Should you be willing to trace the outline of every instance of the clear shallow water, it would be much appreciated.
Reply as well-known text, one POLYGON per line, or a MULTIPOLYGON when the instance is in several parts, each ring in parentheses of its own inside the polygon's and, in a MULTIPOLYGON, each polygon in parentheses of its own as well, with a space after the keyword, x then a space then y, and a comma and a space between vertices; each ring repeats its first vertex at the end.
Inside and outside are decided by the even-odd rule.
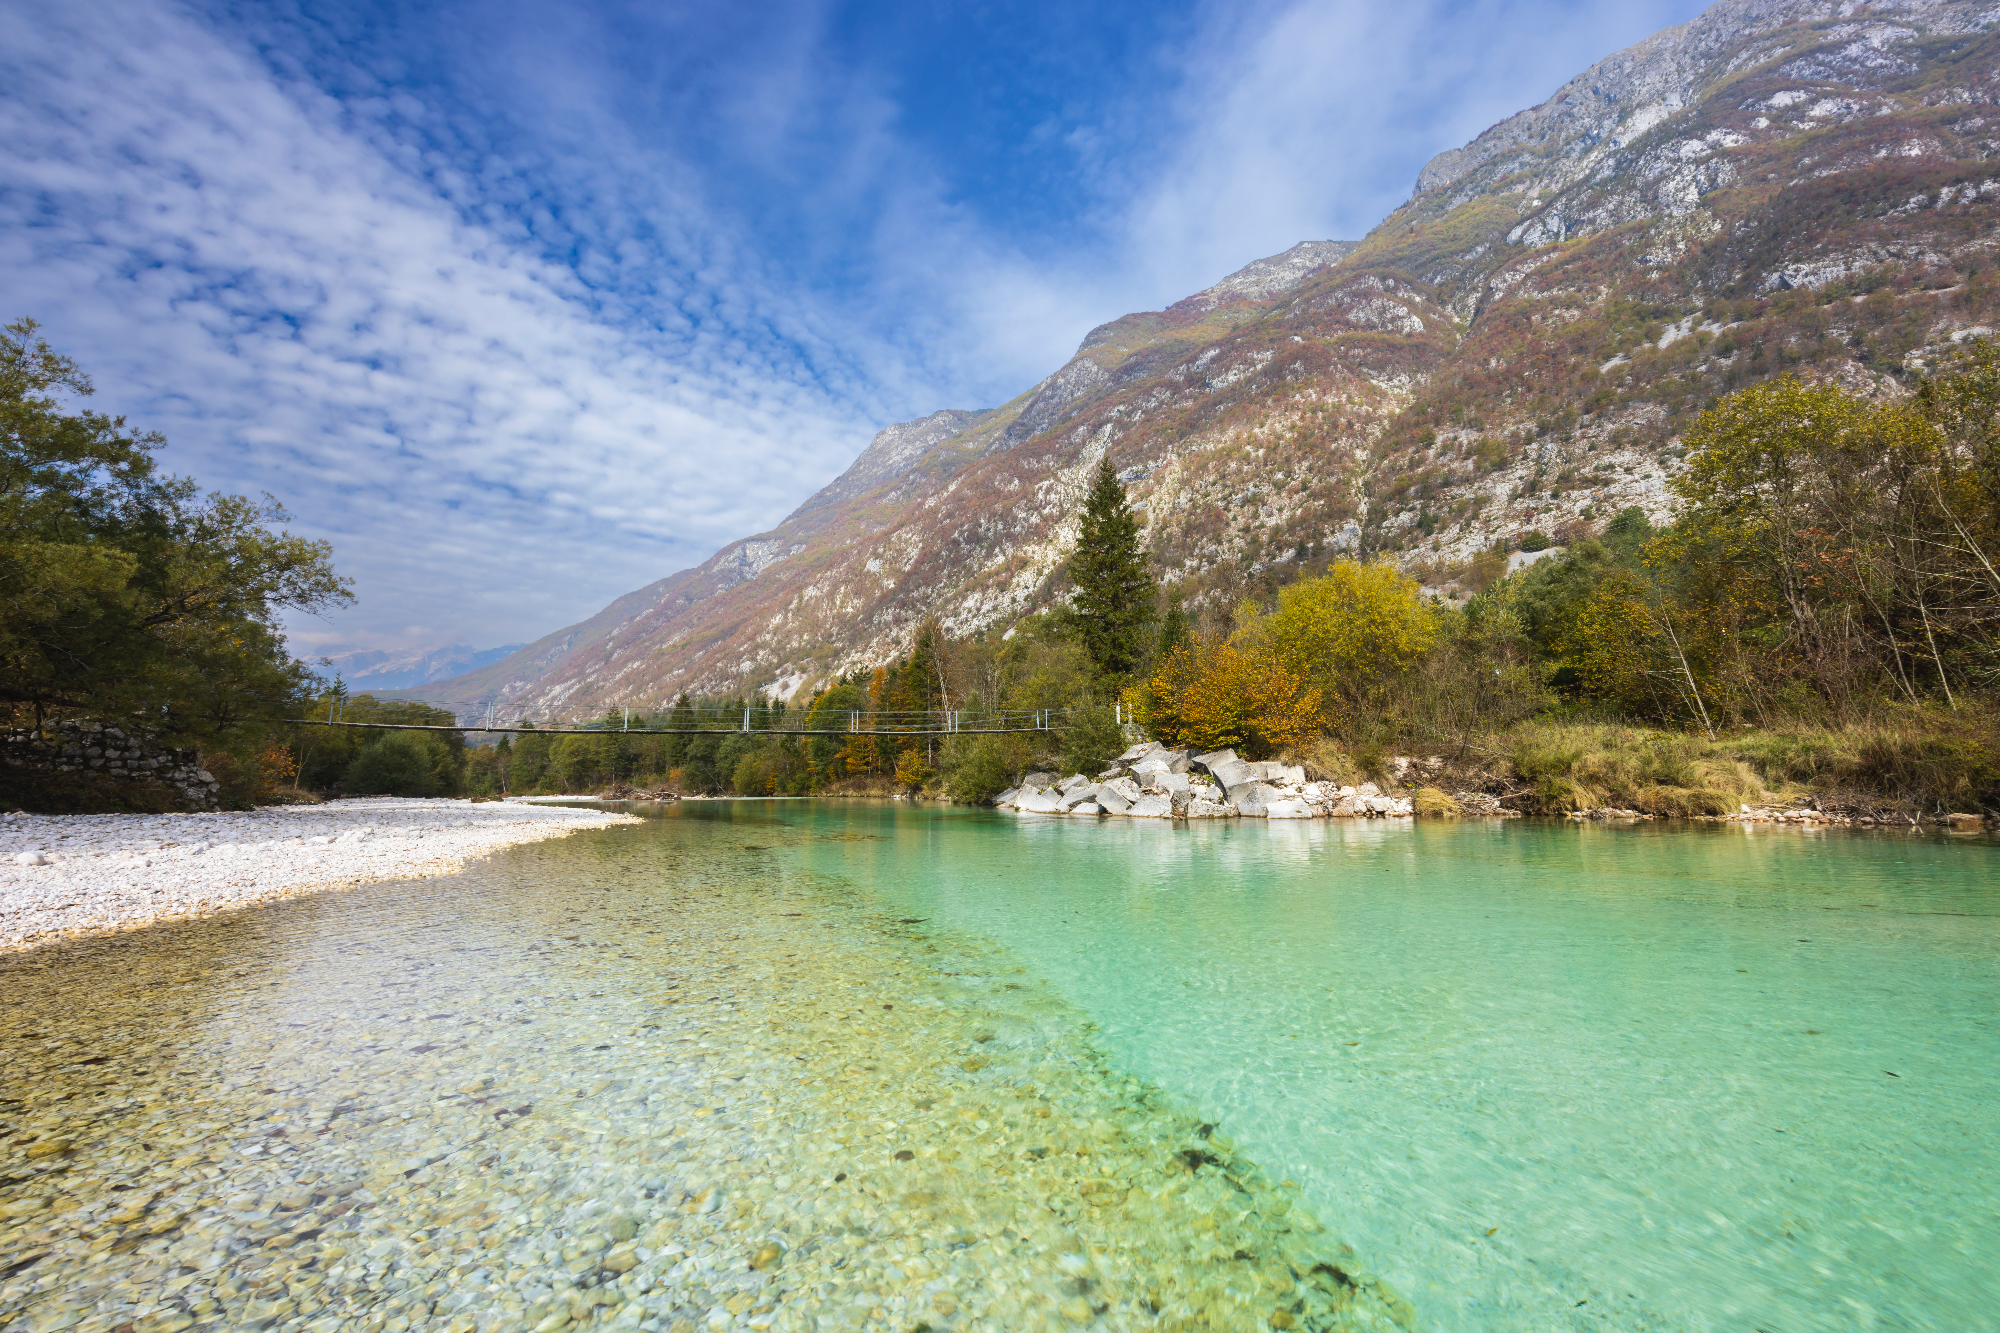
POLYGON ((812 866, 887 843, 917 854, 940 827, 992 847, 993 828, 737 802, 653 811, 659 820, 512 849, 443 879, 375 884, 0 959, 0 1324, 10 1333, 557 1333, 588 1328, 656 1333, 744 1333, 1148 1331, 1395 1333, 1414 1327, 1409 1305, 1213 1127, 1111 1067, 1079 1012, 999 945, 912 919, 812 866))
POLYGON ((779 1329, 1264 1328, 1597 1329, 1999 1328, 2000 1174, 1996 846, 1986 839, 1695 829, 1355 823, 1196 825, 1030 819, 866 803, 718 802, 495 856, 457 877, 367 887, 0 961, 0 1323, 34 1333, 211 1330, 779 1329))
POLYGON ((1987 839, 1688 828, 1350 822, 1182 827, 818 805, 781 816, 823 828, 894 827, 893 840, 801 844, 813 868, 863 886, 897 908, 1003 941, 1099 1023, 1112 1054, 1132 1072, 1194 1100, 1273 1173, 1295 1177, 1328 1225, 1415 1303, 1419 1324, 1431 1328, 1968 1329, 2000 1327, 2000 851, 1987 839))

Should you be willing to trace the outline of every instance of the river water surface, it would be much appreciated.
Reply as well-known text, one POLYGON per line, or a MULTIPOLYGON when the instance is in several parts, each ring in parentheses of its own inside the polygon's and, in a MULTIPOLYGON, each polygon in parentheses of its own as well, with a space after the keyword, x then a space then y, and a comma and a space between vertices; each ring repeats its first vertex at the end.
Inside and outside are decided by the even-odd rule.
POLYGON ((1411 1296, 1426 1327, 1474 1330, 1560 1328, 2000 1328, 2000 858, 1991 839, 1653 824, 1622 827, 1512 822, 1222 822, 1178 828, 1146 821, 944 819, 911 813, 866 868, 825 856, 896 904, 1002 940, 1100 1024, 1116 1061, 1194 1101, 1273 1171, 1297 1178, 1331 1227, 1411 1296))
POLYGON ((631 826, 500 853, 458 877, 369 887, 1 962, 0 1327, 23 1329, 563 1329, 1108 1327, 1763 1330, 2000 1328, 2000 850, 1987 837, 1503 823, 1086 821, 855 802, 689 802, 631 826))

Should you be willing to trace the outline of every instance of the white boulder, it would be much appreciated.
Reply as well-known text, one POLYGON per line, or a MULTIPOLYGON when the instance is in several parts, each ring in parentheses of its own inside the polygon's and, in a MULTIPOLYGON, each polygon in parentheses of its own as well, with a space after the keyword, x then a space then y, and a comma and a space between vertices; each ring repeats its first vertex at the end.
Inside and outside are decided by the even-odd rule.
POLYGON ((1138 801, 1134 802, 1126 813, 1132 817, 1161 818, 1171 818, 1174 813, 1171 799, 1163 795, 1142 795, 1138 801))
POLYGON ((1130 777, 1119 777, 1101 784, 1100 791, 1114 791, 1129 804, 1138 800, 1142 794, 1142 790, 1138 782, 1130 777))
POLYGON ((1094 801, 1084 801, 1072 808, 1071 813, 1079 815, 1100 815, 1105 813, 1104 808, 1094 801))
POLYGON ((46 865, 50 863, 47 857, 43 852, 36 850, 18 852, 14 858, 16 864, 24 866, 35 866, 46 865))
POLYGON ((1187 818, 1211 818, 1230 817, 1236 813, 1232 807, 1225 803, 1198 796, 1190 800, 1187 810, 1187 818))
POLYGON ((1081 787, 1070 790, 1059 798, 1058 808, 1064 811, 1072 811, 1082 804, 1094 802, 1098 789, 1097 784, 1087 784, 1081 787))
POLYGON ((1257 766, 1233 759, 1208 766, 1209 770, 1220 784, 1226 789, 1233 788, 1252 781, 1260 780, 1262 776, 1257 766))
POLYGON ((1015 809, 1028 813, 1056 813, 1059 808, 1059 797, 1049 790, 1044 789, 1026 792, 1015 800, 1015 809))
POLYGON ((1281 799, 1264 806, 1264 814, 1271 819, 1311 819, 1315 813, 1306 801, 1296 799, 1281 799))
POLYGON ((1113 783, 1099 785, 1094 799, 1104 813, 1115 814, 1122 814, 1127 812, 1137 798, 1137 794, 1131 799, 1127 799, 1113 783))

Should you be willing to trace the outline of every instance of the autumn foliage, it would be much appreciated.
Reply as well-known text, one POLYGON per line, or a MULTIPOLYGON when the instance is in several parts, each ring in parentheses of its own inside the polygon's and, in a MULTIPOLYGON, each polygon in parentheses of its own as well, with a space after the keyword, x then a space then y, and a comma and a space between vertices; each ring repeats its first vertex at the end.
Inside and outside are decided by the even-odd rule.
POLYGON ((1321 728, 1320 693, 1269 652, 1247 653, 1230 643, 1195 638, 1174 648, 1153 678, 1146 703, 1151 730, 1160 740, 1205 751, 1234 747, 1251 758, 1262 757, 1305 742, 1321 728))

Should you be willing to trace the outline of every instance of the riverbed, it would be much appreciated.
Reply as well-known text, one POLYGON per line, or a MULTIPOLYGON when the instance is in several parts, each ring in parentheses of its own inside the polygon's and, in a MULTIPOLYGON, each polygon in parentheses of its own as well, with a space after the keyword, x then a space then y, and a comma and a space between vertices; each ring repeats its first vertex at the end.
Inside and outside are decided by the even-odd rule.
POLYGON ((640 1329, 1031 1328, 1819 1329, 1992 1327, 2000 1191, 1995 846, 1989 837, 1488 823, 1151 826, 856 802, 740 802, 633 808, 646 822, 500 852, 451 877, 384 883, 0 959, 6 1171, 0 1182, 0 1317, 14 1329, 640 1329))

